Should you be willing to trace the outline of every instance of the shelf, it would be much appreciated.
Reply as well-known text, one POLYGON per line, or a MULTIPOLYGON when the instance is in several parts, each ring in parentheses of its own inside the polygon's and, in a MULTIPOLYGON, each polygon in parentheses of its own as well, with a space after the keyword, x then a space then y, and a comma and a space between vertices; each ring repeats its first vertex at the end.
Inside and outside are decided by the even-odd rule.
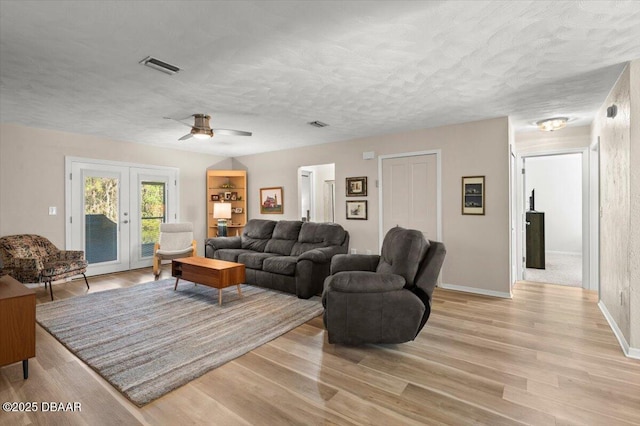
POLYGON ((208 237, 213 237, 217 236, 217 219, 213 218, 213 204, 222 201, 230 203, 233 208, 242 208, 243 212, 239 213, 232 212, 232 216, 234 224, 227 224, 227 228, 233 229, 235 235, 240 235, 247 221, 247 173, 243 170, 207 170, 207 211, 208 237), (243 199, 237 200, 223 200, 211 201, 211 196, 226 192, 235 192, 243 199), (227 188, 220 186, 229 183, 235 186, 232 188, 227 188))

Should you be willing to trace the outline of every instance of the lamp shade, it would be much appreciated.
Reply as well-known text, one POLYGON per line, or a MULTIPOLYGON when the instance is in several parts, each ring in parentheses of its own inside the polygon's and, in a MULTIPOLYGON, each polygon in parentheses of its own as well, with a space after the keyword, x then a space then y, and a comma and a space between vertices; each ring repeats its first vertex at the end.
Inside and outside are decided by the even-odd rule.
POLYGON ((214 203, 213 208, 213 217, 216 219, 230 219, 231 217, 231 203, 214 203))

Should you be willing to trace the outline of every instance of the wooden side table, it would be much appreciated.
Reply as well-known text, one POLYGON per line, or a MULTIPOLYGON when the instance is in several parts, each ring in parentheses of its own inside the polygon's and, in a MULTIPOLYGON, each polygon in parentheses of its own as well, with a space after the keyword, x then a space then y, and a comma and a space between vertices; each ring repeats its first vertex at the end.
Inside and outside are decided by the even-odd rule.
POLYGON ((24 379, 28 379, 28 362, 29 358, 35 357, 35 311, 36 301, 35 292, 8 275, 0 277, 0 367, 20 361, 23 363, 23 373, 24 379))

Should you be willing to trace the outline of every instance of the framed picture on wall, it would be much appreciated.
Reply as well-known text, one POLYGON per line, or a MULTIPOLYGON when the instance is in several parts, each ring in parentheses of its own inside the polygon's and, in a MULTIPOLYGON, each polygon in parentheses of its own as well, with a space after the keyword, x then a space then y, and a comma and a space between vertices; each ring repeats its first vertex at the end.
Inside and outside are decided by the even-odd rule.
POLYGON ((283 209, 284 204, 283 201, 283 187, 273 187, 269 188, 260 188, 260 214, 283 214, 284 210, 283 209))
POLYGON ((351 220, 367 220, 367 200, 355 200, 353 201, 346 201, 346 219, 351 220))
POLYGON ((367 196, 367 177, 347 177, 346 180, 346 196, 351 197, 363 197, 367 196))
POLYGON ((485 215, 485 176, 470 176, 468 177, 462 177, 462 215, 485 215))

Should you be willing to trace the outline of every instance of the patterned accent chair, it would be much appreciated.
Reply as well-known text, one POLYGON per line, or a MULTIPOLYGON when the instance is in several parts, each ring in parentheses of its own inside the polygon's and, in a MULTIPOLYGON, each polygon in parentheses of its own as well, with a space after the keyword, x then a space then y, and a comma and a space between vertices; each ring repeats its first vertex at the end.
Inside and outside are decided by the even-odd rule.
POLYGON ((52 282, 61 279, 82 274, 89 290, 89 285, 85 274, 88 263, 84 257, 84 251, 59 250, 54 244, 42 236, 30 234, 24 234, 0 237, 0 275, 8 274, 22 283, 45 283, 45 291, 48 284, 50 291, 52 301, 53 299, 52 282))

